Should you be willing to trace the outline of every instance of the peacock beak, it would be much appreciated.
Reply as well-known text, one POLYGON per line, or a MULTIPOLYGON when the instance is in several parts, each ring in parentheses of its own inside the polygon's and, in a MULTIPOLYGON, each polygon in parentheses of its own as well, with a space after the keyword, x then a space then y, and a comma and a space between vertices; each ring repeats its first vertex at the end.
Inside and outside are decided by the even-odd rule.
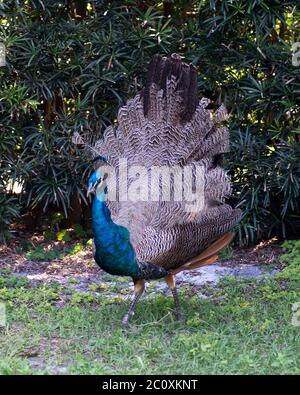
POLYGON ((87 197, 91 196, 90 195, 95 193, 95 189, 94 184, 89 184, 88 186, 87 193, 87 197))

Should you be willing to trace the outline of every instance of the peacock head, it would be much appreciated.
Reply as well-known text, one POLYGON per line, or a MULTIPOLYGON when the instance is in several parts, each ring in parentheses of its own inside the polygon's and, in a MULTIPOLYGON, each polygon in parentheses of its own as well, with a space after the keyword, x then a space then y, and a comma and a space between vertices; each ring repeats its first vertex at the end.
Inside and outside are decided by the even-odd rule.
POLYGON ((105 195, 107 191, 105 180, 107 178, 107 174, 102 174, 99 169, 99 163, 107 163, 107 159, 101 156, 97 156, 92 162, 94 166, 94 170, 89 178, 88 182, 87 193, 87 197, 92 194, 96 194, 99 198, 103 193, 105 195))
POLYGON ((106 188, 107 190, 104 180, 105 182, 105 175, 104 178, 101 172, 97 170, 98 171, 93 171, 93 172, 89 178, 88 182, 87 193, 87 197, 92 194, 98 195, 97 196, 97 197, 101 197, 101 196, 106 194, 106 188))

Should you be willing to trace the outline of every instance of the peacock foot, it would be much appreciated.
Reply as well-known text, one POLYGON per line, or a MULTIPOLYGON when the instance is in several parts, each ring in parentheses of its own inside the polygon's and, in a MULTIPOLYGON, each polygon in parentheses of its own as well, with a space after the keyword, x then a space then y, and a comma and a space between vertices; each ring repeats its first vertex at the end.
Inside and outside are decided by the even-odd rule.
POLYGON ((131 303, 130 307, 128 311, 123 318, 122 322, 123 326, 127 327, 129 322, 130 317, 134 315, 134 311, 137 303, 141 296, 144 290, 145 286, 145 281, 142 279, 138 280, 134 280, 134 294, 133 299, 131 303))
POLYGON ((129 323, 130 316, 131 318, 134 314, 133 312, 129 313, 130 312, 126 313, 122 320, 122 324, 124 327, 128 327, 129 323))
POLYGON ((185 322, 185 318, 182 312, 180 311, 176 311, 175 315, 176 321, 183 323, 185 322))

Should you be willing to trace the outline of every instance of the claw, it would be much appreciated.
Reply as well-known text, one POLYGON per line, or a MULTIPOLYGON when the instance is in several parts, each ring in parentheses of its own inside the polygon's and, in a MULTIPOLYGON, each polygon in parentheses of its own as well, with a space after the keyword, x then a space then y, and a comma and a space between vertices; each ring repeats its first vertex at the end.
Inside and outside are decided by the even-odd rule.
POLYGON ((129 323, 129 315, 127 314, 123 317, 122 321, 122 325, 125 327, 128 327, 129 323))

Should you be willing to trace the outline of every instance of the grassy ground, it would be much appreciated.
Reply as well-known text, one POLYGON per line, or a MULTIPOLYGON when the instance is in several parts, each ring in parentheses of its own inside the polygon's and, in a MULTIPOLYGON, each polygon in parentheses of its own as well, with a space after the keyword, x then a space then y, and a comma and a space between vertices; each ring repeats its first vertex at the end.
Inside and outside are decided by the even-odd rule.
POLYGON ((54 283, 47 285, 32 285, 27 279, 14 276, 6 269, 2 269, 0 276, 0 301, 6 305, 7 315, 7 325, 2 331, 0 339, 0 374, 62 374, 252 374, 300 374, 300 327, 292 325, 292 304, 300 301, 300 253, 298 244, 288 246, 290 253, 283 258, 289 265, 275 277, 260 281, 225 278, 217 287, 206 286, 201 292, 209 297, 200 300, 190 287, 181 287, 180 294, 186 319, 185 323, 177 323, 173 317, 173 299, 159 294, 141 301, 129 328, 124 330, 119 323, 128 306, 121 298, 107 296, 112 283, 108 280, 99 286, 92 284, 90 293, 80 294, 71 288, 54 283))

